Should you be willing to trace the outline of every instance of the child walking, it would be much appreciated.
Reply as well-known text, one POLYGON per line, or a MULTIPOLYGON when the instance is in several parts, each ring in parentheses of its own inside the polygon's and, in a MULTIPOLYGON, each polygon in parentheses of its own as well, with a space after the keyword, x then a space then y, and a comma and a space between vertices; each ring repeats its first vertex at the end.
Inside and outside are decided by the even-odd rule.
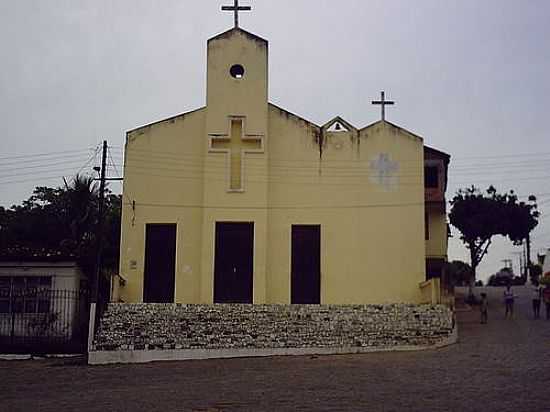
POLYGON ((532 300, 534 319, 539 319, 540 317, 540 313, 541 301, 543 293, 543 288, 539 283, 538 281, 534 281, 533 284, 532 290, 533 294, 532 296, 532 300))
POLYGON ((515 296, 511 288, 511 284, 507 284, 505 292, 504 290, 505 313, 505 319, 509 317, 512 319, 513 317, 514 304, 514 300, 515 296))

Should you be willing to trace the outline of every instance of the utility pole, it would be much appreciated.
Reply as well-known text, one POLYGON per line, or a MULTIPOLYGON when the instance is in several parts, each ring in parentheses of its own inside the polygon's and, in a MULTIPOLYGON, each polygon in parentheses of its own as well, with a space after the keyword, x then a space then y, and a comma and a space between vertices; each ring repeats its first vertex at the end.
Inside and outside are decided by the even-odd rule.
POLYGON ((527 278, 527 273, 529 265, 527 261, 527 246, 526 239, 524 239, 523 242, 523 271, 522 275, 526 280, 527 278))
POLYGON ((88 344, 88 350, 90 350, 96 328, 97 312, 97 305, 99 294, 99 281, 101 273, 103 245, 103 233, 104 211, 104 197, 106 177, 106 168, 107 150, 108 148, 106 139, 103 141, 102 162, 100 172, 100 188, 99 192, 98 221, 96 229, 96 256, 95 273, 93 281, 90 309, 88 344))
POLYGON ((526 251, 527 265, 526 276, 527 276, 526 280, 529 280, 531 273, 531 268, 532 264, 531 259, 531 247, 530 234, 528 234, 526 240, 526 251))
POLYGON ((512 252, 513 255, 515 255, 519 256, 519 275, 523 274, 522 273, 522 270, 523 266, 522 257, 523 253, 521 252, 515 251, 517 252, 512 252))

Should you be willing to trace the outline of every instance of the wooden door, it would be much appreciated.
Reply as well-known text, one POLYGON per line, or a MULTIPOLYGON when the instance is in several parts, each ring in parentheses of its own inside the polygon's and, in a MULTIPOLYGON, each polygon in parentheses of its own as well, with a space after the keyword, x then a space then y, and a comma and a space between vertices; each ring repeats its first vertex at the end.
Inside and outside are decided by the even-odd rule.
POLYGON ((320 269, 321 231, 319 225, 292 225, 292 232, 291 278, 291 304, 320 304, 320 298, 321 278, 320 269))
POLYGON ((253 303, 253 279, 254 223, 226 222, 216 222, 215 256, 214 279, 214 303, 253 303))
POLYGON ((143 298, 144 302, 149 303, 173 303, 175 295, 175 277, 176 243, 177 226, 174 224, 147 224, 146 229, 145 256, 143 298))

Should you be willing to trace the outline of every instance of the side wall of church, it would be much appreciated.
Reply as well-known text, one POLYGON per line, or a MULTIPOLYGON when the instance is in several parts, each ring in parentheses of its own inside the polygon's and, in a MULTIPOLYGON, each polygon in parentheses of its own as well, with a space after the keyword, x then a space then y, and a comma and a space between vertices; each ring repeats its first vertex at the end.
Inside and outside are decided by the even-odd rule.
POLYGON ((179 302, 199 303, 199 295, 201 275, 201 243, 203 210, 202 206, 204 181, 203 166, 205 151, 204 127, 205 113, 203 109, 130 132, 127 136, 124 173, 125 177, 122 217, 122 227, 120 273, 127 281, 125 286, 121 289, 121 300, 128 302, 140 302, 143 298, 143 289, 146 224, 177 224, 175 298, 179 302), (135 208, 131 205, 135 200, 135 208))
POLYGON ((388 124, 379 124, 361 131, 322 134, 307 123, 271 105, 270 109, 269 170, 269 207, 267 303, 290 303, 291 231, 294 224, 313 224, 321 226, 321 302, 325 304, 379 303, 384 302, 420 302, 419 283, 425 279, 425 267, 423 165, 423 144, 421 139, 407 134, 388 124))

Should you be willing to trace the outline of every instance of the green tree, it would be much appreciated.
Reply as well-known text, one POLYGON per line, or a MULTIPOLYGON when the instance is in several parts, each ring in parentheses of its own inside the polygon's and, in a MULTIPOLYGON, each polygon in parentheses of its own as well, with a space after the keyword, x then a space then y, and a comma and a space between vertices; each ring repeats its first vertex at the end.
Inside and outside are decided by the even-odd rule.
POLYGON ((492 241, 493 236, 500 235, 507 237, 515 244, 520 244, 538 224, 538 214, 535 196, 529 196, 529 203, 519 202, 517 197, 513 191, 500 195, 492 185, 484 193, 474 186, 468 188, 459 190, 451 201, 451 211, 449 216, 451 224, 459 230, 461 239, 469 250, 473 279, 475 281, 477 267, 487 253, 492 241))
POLYGON ((452 284, 458 286, 471 285, 473 277, 473 273, 472 269, 470 265, 462 261, 455 260, 447 264, 447 271, 450 277, 452 284))
MULTIPOLYGON (((96 237, 95 232, 98 219, 98 185, 91 176, 78 175, 62 187, 53 188, 47 187, 37 187, 31 196, 20 205, 15 205, 8 209, 0 208, 0 253, 5 256, 17 257, 61 255, 78 259, 86 272, 91 273, 95 260, 96 237)), ((118 249, 120 233, 121 196, 107 193, 105 208, 106 218, 105 228, 107 245, 104 249, 104 261, 107 266, 114 268, 118 265, 118 249)))

